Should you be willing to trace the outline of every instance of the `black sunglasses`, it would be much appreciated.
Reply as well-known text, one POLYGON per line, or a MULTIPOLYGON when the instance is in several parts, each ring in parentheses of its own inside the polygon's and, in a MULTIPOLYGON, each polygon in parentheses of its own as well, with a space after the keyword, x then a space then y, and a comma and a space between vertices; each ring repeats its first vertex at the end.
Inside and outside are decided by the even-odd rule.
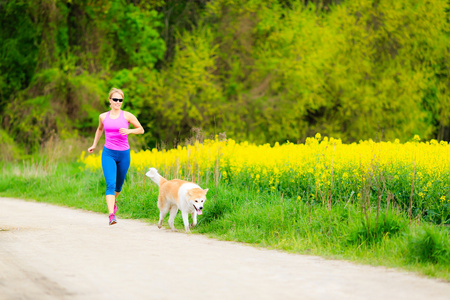
POLYGON ((111 99, 115 102, 123 102, 123 99, 119 98, 113 98, 111 99))

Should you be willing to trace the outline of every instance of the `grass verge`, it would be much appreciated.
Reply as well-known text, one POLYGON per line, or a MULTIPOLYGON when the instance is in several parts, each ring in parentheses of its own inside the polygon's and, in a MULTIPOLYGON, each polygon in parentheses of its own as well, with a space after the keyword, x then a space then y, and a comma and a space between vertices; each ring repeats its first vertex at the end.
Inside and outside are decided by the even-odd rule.
MULTIPOLYGON (((201 186, 210 188, 204 214, 198 217, 198 226, 192 232, 207 235, 218 239, 242 242, 258 246, 296 253, 315 255, 333 259, 343 259, 366 264, 398 268, 424 275, 450 281, 450 228, 443 226, 432 225, 421 221, 409 222, 408 216, 401 212, 391 209, 385 209, 377 216, 376 209, 372 209, 365 213, 356 205, 339 205, 329 208, 286 197, 278 192, 260 193, 251 189, 234 187, 223 184, 216 185, 211 181, 199 182, 201 186)), ((47 165, 43 162, 21 163, 2 163, 0 179, 0 196, 28 199, 104 213, 107 225, 107 209, 104 196, 105 182, 101 171, 82 171, 82 165, 75 163, 58 163, 47 165)), ((158 220, 159 213, 156 203, 158 189, 142 172, 130 170, 120 198, 118 202, 118 217, 140 219, 155 224, 158 220)), ((175 225, 179 230, 183 228, 180 212, 175 221, 175 225)), ((167 226, 167 217, 164 223, 167 226)))

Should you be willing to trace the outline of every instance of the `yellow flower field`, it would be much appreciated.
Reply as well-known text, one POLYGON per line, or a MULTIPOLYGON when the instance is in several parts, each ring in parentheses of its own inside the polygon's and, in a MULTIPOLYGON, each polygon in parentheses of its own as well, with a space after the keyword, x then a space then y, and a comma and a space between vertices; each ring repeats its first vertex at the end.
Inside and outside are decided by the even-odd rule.
MULTIPOLYGON (((151 167, 155 167, 163 176, 188 180, 214 179, 216 183, 237 185, 243 188, 253 188, 261 192, 280 191, 286 196, 323 205, 354 200, 366 201, 379 196, 385 201, 390 193, 394 204, 407 211, 411 198, 415 215, 427 217, 440 223, 448 221, 450 192, 450 145, 446 142, 421 142, 417 135, 413 141, 407 143, 362 141, 351 144, 344 144, 338 139, 323 137, 318 134, 313 138, 308 138, 304 144, 287 143, 282 145, 257 145, 246 142, 238 143, 231 139, 221 141, 217 139, 169 150, 160 151, 156 149, 131 153, 132 168, 143 174, 151 167)), ((101 154, 87 156, 83 153, 81 160, 89 169, 101 169, 101 154)))

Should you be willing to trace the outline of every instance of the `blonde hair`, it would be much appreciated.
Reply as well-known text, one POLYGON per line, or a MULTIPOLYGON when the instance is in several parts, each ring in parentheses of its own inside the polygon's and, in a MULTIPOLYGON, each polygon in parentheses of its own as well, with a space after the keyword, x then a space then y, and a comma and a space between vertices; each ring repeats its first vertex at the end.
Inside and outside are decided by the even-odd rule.
POLYGON ((109 93, 109 99, 111 99, 112 95, 115 93, 119 93, 122 97, 123 98, 124 98, 124 94, 122 90, 121 89, 113 88, 112 88, 109 93))

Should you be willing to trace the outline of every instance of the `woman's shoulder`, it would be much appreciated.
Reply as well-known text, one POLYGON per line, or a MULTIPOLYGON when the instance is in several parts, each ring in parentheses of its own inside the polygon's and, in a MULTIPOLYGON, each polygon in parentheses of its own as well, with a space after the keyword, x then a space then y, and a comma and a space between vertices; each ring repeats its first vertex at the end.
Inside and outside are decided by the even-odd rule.
POLYGON ((101 113, 99 116, 99 118, 103 121, 107 115, 109 113, 107 112, 103 112, 105 113, 101 113))
POLYGON ((135 116, 131 113, 126 111, 123 111, 123 113, 124 117, 128 120, 130 117, 134 117, 135 116))

